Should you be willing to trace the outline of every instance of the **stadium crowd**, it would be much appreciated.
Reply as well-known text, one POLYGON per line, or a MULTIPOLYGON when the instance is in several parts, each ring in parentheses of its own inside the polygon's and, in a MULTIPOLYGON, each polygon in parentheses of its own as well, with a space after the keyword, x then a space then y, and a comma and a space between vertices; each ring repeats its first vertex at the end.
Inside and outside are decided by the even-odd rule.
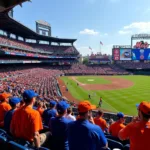
POLYGON ((1 136, 2 129, 6 131, 5 136, 6 137, 20 144, 20 140, 28 141, 27 147, 38 148, 42 146, 52 150, 86 150, 109 149, 118 148, 122 150, 129 147, 130 143, 130 150, 138 150, 149 149, 150 121, 150 102, 143 102, 137 106, 138 116, 139 117, 133 118, 132 122, 126 125, 125 122, 125 115, 122 113, 117 113, 117 120, 113 121, 112 118, 109 122, 104 119, 102 110, 97 111, 95 117, 93 117, 92 110, 97 108, 88 101, 81 102, 77 105, 61 96, 57 87, 57 81, 56 77, 64 73, 60 70, 48 67, 38 68, 39 67, 31 68, 27 67, 25 68, 21 67, 19 68, 7 68, 7 72, 1 69, 1 78, 0 85, 1 83, 0 96, 0 134, 1 136), (78 115, 74 116, 72 110, 72 109, 77 106, 78 115))

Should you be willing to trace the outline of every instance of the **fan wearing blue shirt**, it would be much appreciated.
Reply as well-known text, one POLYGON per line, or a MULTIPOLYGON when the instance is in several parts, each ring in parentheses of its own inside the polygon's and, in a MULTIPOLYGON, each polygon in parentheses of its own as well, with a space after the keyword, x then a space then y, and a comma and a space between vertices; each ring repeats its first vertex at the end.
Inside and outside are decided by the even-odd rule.
POLYGON ((50 100, 50 109, 46 109, 43 113, 43 115, 44 125, 48 126, 49 122, 49 121, 52 117, 56 117, 57 115, 57 110, 55 109, 56 105, 56 103, 53 99, 51 102, 50 100))
POLYGON ((107 148, 107 139, 106 139, 104 134, 100 127, 88 121, 90 120, 88 119, 92 119, 92 112, 91 110, 96 108, 96 106, 91 105, 90 102, 86 101, 79 103, 78 108, 79 114, 79 118, 77 121, 69 123, 68 132, 69 150, 100 150, 103 148, 107 148))
POLYGON ((15 110, 19 108, 20 106, 21 99, 17 97, 13 97, 9 100, 10 106, 11 104, 12 109, 7 112, 4 119, 4 128, 7 132, 8 133, 10 134, 10 126, 13 114, 15 111, 15 110))
POLYGON ((68 141, 68 123, 71 122, 71 121, 64 117, 67 113, 67 108, 69 108, 69 104, 65 101, 61 101, 57 104, 56 108, 58 113, 58 116, 54 118, 51 118, 49 123, 49 127, 52 134, 52 140, 51 149, 54 150, 69 150, 68 141))

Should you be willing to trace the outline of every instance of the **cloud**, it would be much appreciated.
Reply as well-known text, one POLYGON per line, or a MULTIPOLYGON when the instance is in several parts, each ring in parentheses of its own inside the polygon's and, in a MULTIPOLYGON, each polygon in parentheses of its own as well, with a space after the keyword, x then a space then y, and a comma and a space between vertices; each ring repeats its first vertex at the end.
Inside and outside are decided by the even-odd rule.
POLYGON ((104 33, 104 36, 108 36, 108 33, 104 33))
POLYGON ((84 29, 84 30, 79 32, 80 34, 91 35, 98 35, 100 33, 92 29, 84 29))
POLYGON ((131 31, 127 31, 121 30, 117 33, 125 35, 126 34, 131 34, 132 32, 131 31))
POLYGON ((146 33, 150 32, 150 22, 134 22, 130 24, 125 26, 119 31, 117 32, 120 34, 126 34, 141 33, 146 33))

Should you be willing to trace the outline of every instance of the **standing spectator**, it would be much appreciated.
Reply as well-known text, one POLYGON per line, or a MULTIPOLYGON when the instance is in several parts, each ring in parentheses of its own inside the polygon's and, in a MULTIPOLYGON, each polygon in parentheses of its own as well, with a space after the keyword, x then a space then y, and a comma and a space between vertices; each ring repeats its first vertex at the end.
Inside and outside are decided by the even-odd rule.
POLYGON ((92 112, 91 110, 96 108, 96 106, 91 105, 90 102, 86 101, 79 103, 78 107, 79 115, 80 116, 78 120, 73 122, 69 123, 69 132, 68 136, 69 142, 69 150, 97 150, 102 148, 103 147, 107 147, 107 139, 106 139, 104 134, 100 127, 91 123, 90 123, 88 119, 91 118, 92 114, 92 112))
POLYGON ((97 115, 94 119, 95 124, 101 127, 102 130, 104 131, 109 128, 108 127, 106 120, 102 118, 103 116, 103 111, 101 110, 100 109, 97 113, 97 115))
POLYGON ((72 114, 72 110, 73 109, 69 108, 67 109, 67 113, 65 117, 66 118, 72 121, 75 121, 76 119, 72 114))
POLYGON ((11 107, 9 103, 9 97, 12 96, 8 93, 4 93, 0 94, 0 102, 1 100, 0 107, 0 127, 3 128, 4 126, 4 118, 6 114, 11 108, 11 107))
POLYGON ((51 102, 50 100, 50 109, 46 109, 43 113, 43 117, 44 123, 47 127, 49 123, 49 122, 52 117, 56 117, 57 115, 57 110, 55 109, 56 105, 56 102, 52 100, 51 102))
POLYGON ((52 133, 52 145, 51 149, 54 150, 69 150, 68 139, 68 123, 71 122, 71 121, 64 117, 67 113, 67 109, 71 106, 65 101, 60 101, 57 105, 56 107, 58 112, 58 116, 54 118, 51 118, 50 121, 49 126, 50 130, 52 133))
POLYGON ((115 137, 118 137, 118 134, 121 129, 125 128, 125 125, 123 124, 125 120, 124 118, 124 114, 121 112, 120 111, 117 115, 118 119, 118 121, 117 121, 111 125, 110 124, 109 130, 110 134, 115 137))
POLYGON ((122 140, 130 139, 130 150, 149 150, 150 148, 150 102, 141 102, 138 109, 138 115, 139 119, 136 120, 127 125, 126 127, 119 132, 119 138, 122 140))
POLYGON ((12 117, 14 113, 20 106, 21 99, 17 97, 13 97, 9 100, 10 106, 11 104, 12 109, 7 112, 4 119, 4 128, 10 135, 10 125, 12 118, 12 117))
POLYGON ((41 117, 38 111, 34 110, 33 107, 34 104, 38 95, 32 90, 25 90, 23 94, 23 99, 25 103, 26 104, 19 109, 15 111, 13 116, 12 119, 10 129, 11 132, 14 137, 23 139, 29 141, 34 146, 38 148, 43 144, 44 144, 49 135, 49 133, 47 133, 39 134, 39 131, 43 129, 41 117))

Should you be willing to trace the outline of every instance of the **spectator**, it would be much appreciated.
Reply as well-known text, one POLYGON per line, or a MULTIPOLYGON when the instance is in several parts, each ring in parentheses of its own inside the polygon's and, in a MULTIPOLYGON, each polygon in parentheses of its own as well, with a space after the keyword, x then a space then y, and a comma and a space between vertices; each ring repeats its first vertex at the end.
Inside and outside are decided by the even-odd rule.
POLYGON ((95 124, 101 127, 102 131, 104 131, 109 128, 108 127, 106 120, 105 121, 102 117, 103 115, 103 111, 101 110, 100 109, 97 113, 97 115, 94 119, 95 124))
POLYGON ((3 128, 4 126, 4 118, 6 114, 11 108, 11 106, 9 104, 9 97, 12 96, 8 93, 4 93, 0 94, 0 102, 1 100, 0 107, 0 127, 3 128))
POLYGON ((12 118, 11 125, 10 129, 12 134, 14 137, 24 139, 32 143, 32 145, 38 148, 43 144, 44 144, 46 140, 50 133, 47 133, 39 134, 39 131, 43 129, 42 122, 39 112, 33 109, 32 109, 38 95, 32 90, 25 90, 23 94, 23 99, 25 103, 26 104, 19 109, 15 111, 13 116, 12 118))
POLYGON ((52 133, 52 145, 51 149, 54 150, 69 150, 68 139, 68 123, 70 122, 72 122, 64 117, 65 116, 70 105, 65 101, 60 101, 57 105, 56 107, 58 112, 58 116, 54 118, 51 118, 50 121, 49 126, 50 130, 52 133))
POLYGON ((130 139, 130 150, 146 150, 150 149, 150 139, 149 141, 150 135, 150 102, 141 102, 138 109, 138 114, 139 118, 136 122, 136 120, 127 125, 126 127, 119 132, 119 138, 122 140, 130 139))
POLYGON ((13 115, 16 109, 18 109, 20 106, 21 99, 17 97, 13 97, 9 100, 10 106, 13 108, 7 112, 4 119, 4 128, 10 135, 10 125, 12 118, 13 115))
POLYGON ((102 148, 103 147, 107 147, 107 141, 103 132, 100 127, 91 123, 90 123, 88 119, 91 118, 92 112, 91 110, 96 108, 96 106, 91 105, 90 102, 86 101, 79 103, 78 107, 79 115, 80 116, 78 120, 74 122, 69 123, 69 132, 68 136, 69 142, 69 150, 97 150, 102 148))
POLYGON ((36 110, 40 113, 41 117, 42 117, 44 111, 43 104, 44 103, 40 102, 39 101, 38 106, 36 110))
POLYGON ((110 134, 115 137, 118 137, 118 134, 121 129, 125 128, 125 125, 123 124, 125 120, 124 118, 124 114, 121 112, 120 111, 117 115, 118 119, 118 121, 114 122, 111 126, 110 124, 109 130, 110 134))
POLYGON ((65 117, 66 118, 72 121, 75 121, 76 119, 72 114, 72 110, 73 109, 69 108, 67 109, 67 113, 65 117))
POLYGON ((50 100, 50 109, 46 109, 43 113, 43 117, 44 123, 47 127, 49 123, 49 122, 52 117, 56 117, 57 115, 57 110, 55 109, 56 105, 56 102, 52 100, 51 102, 50 100))

